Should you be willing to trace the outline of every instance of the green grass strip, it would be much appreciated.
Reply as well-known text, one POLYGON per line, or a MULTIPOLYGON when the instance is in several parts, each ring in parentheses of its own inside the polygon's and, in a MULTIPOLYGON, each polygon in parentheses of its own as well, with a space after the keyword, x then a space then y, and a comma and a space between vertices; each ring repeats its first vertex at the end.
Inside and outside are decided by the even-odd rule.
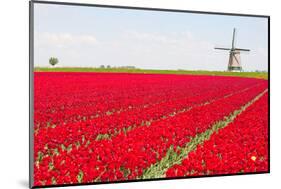
POLYGON ((82 67, 56 67, 52 68, 48 67, 35 67, 34 70, 36 72, 94 72, 123 73, 133 73, 154 74, 181 74, 200 75, 221 76, 228 76, 247 77, 252 78, 267 79, 268 77, 268 73, 266 72, 238 72, 218 71, 196 70, 195 71, 187 70, 159 70, 143 69, 131 68, 133 69, 119 68, 104 68, 82 67))
POLYGON ((182 162, 187 156, 191 151, 196 150, 197 146, 204 143, 204 141, 209 140, 212 134, 225 127, 230 123, 234 121, 234 119, 257 100, 264 95, 267 91, 267 89, 261 93, 238 110, 236 110, 222 120, 215 123, 213 125, 211 128, 206 130, 205 132, 198 134, 189 141, 191 142, 187 143, 184 147, 177 147, 180 153, 175 152, 173 146, 170 147, 167 152, 165 157, 163 157, 160 161, 156 163, 151 165, 148 169, 145 170, 143 174, 139 179, 144 179, 163 178, 166 176, 165 174, 167 170, 171 167, 176 164, 181 164, 182 162))

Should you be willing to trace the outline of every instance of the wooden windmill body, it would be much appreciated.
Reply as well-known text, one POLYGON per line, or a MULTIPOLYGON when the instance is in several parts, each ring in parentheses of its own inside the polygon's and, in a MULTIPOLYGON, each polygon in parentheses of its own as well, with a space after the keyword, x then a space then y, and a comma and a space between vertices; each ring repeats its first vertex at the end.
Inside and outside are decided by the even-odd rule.
POLYGON ((233 32, 232 43, 232 47, 230 48, 223 48, 217 47, 214 49, 221 50, 225 50, 229 51, 229 58, 227 70, 230 71, 242 71, 241 59, 240 52, 243 51, 249 52, 251 50, 247 49, 237 48, 235 46, 235 41, 236 29, 234 28, 233 32))

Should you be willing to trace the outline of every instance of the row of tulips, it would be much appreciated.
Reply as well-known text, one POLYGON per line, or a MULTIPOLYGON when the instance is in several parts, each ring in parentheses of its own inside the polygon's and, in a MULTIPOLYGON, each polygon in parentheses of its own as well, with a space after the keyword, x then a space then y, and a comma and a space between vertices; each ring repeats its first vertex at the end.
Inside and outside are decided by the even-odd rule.
POLYGON ((167 102, 173 103, 175 101, 191 96, 202 96, 208 93, 220 93, 221 90, 239 90, 258 83, 256 79, 242 79, 222 77, 186 76, 176 75, 150 75, 136 74, 112 74, 90 73, 48 73, 36 72, 34 76, 35 78, 35 97, 34 110, 35 129, 40 132, 40 128, 45 127, 54 127, 58 125, 65 125, 69 123, 80 122, 102 116, 106 116, 122 112, 130 112, 147 107, 167 102))
POLYGON ((245 110, 242 114, 238 115, 236 119, 226 127, 218 131, 218 133, 212 135, 210 140, 204 142, 204 144, 198 146, 196 150, 188 154, 187 158, 183 160, 180 165, 175 165, 166 171, 166 177, 176 177, 206 175, 245 173, 256 172, 268 172, 268 94, 266 94, 245 110))
MULTIPOLYGON (((181 90, 186 81, 180 78, 169 81, 166 85, 163 81, 164 77, 154 77, 153 75, 150 77, 138 78, 138 74, 133 76, 126 74, 117 74, 103 75, 94 73, 70 73, 55 73, 55 78, 53 73, 35 73, 35 93, 36 99, 35 108, 37 111, 35 112, 36 120, 40 121, 40 125, 42 125, 42 121, 51 121, 53 125, 61 122, 59 121, 68 121, 66 122, 83 120, 89 116, 104 115, 108 112, 121 111, 144 105, 154 104, 156 102, 160 102, 166 99, 180 98, 189 94, 189 90, 192 86, 187 84, 186 89, 188 90, 181 90), (175 87, 171 88, 166 86, 171 86, 175 81, 179 84, 175 87), (75 85, 67 85, 71 83, 76 81, 75 85), (57 116, 61 119, 56 119, 57 116)), ((196 89, 201 89, 193 86, 193 90, 196 94, 196 89)))
MULTIPOLYGON (((126 133, 121 133, 112 139, 97 141, 90 136, 85 136, 85 132, 81 130, 81 127, 77 127, 75 135, 80 136, 79 143, 73 143, 69 144, 70 148, 61 147, 57 149, 55 155, 44 156, 35 166, 35 177, 36 185, 46 185, 57 183, 61 184, 69 183, 122 180, 131 179, 135 179, 142 175, 143 171, 153 164, 162 159, 165 155, 170 146, 182 146, 189 142, 190 138, 208 129, 212 124, 228 115, 235 110, 239 108, 267 88, 267 84, 263 84, 249 89, 242 92, 225 97, 201 106, 194 107, 189 111, 180 113, 166 119, 156 121, 145 127, 138 127, 126 133)), ((67 133, 68 137, 72 138, 72 134, 67 133)), ((54 137, 48 133, 49 138, 54 137)), ((50 147, 48 143, 46 149, 50 147)))
MULTIPOLYGON (((238 79, 235 85, 230 85, 234 78, 216 77, 206 77, 184 76, 185 80, 183 80, 183 76, 173 76, 177 82, 185 82, 186 88, 180 85, 182 93, 177 93, 177 99, 175 99, 176 91, 179 91, 177 87, 167 84, 166 88, 174 87, 174 89, 169 93, 170 97, 166 96, 162 101, 144 105, 143 107, 130 108, 117 113, 90 119, 84 119, 72 124, 71 120, 67 119, 69 115, 65 112, 57 113, 52 113, 52 120, 47 119, 49 124, 50 123, 55 119, 59 121, 55 122, 57 125, 50 124, 51 126, 40 128, 38 132, 35 128, 35 157, 37 153, 47 151, 46 145, 52 148, 58 147, 63 144, 67 146, 82 138, 81 133, 83 133, 92 139, 101 134, 114 134, 118 133, 123 129, 132 129, 130 128, 146 124, 151 124, 151 122, 159 119, 165 118, 178 112, 183 111, 199 104, 222 97, 238 91, 245 88, 245 86, 250 87, 257 85, 263 85, 266 83, 261 80, 256 80, 253 86, 253 79, 238 79), (192 83, 186 86, 187 81, 192 83), (54 136, 51 139, 48 135, 54 136), (183 93, 186 97, 181 97, 183 93), (203 78, 204 83, 201 82, 203 78), (171 93, 175 95, 170 95, 171 93)), ((37 102, 44 96, 43 86, 39 84, 44 80, 46 85, 50 82, 55 83, 56 87, 60 82, 62 89, 58 90, 54 90, 58 93, 61 92, 62 94, 69 90, 62 88, 66 86, 64 78, 75 80, 82 75, 75 73, 70 74, 60 73, 55 75, 56 77, 49 81, 53 73, 37 73, 38 78, 34 80, 39 82, 38 90, 41 90, 41 97, 35 101, 35 107, 37 102), (54 79, 58 80, 56 83, 54 79)), ((79 112, 73 111, 73 113, 78 115, 82 118, 94 111, 88 107, 84 107, 79 110, 79 112)), ((154 75, 146 75, 145 79, 150 78, 151 81, 157 80, 157 86, 160 79, 164 79, 162 74, 157 77, 154 75)), ((132 77, 131 74, 120 75, 120 74, 105 77, 121 77, 121 80, 128 77, 132 77)), ((87 73, 86 75, 82 74, 83 78, 89 80, 93 78, 93 74, 87 73)), ((54 95, 51 92, 49 102, 53 102, 52 101, 53 96, 57 96, 64 99, 63 95, 54 95)), ((44 121, 35 116, 35 127, 37 122, 44 123, 44 121)), ((35 111, 44 113, 48 112, 48 109, 41 109, 37 110, 36 107, 35 111)), ((161 95, 161 91, 153 95, 160 97, 161 95)), ((69 97, 65 99, 65 103, 69 103, 69 97)), ((171 76, 168 75, 164 77, 171 79, 171 76)), ((45 101, 49 98, 46 93, 45 101)), ((80 89, 79 84, 76 88, 80 89)), ((81 86, 84 86, 83 81, 81 86)), ((130 82, 127 82, 130 87, 130 82)), ((147 81, 143 79, 142 82, 147 81)), ((131 81, 131 79, 126 80, 131 81)))
MULTIPOLYGON (((102 134, 108 136, 120 134, 120 132, 127 131, 131 129, 136 128, 140 126, 149 125, 155 121, 160 120, 164 120, 169 117, 175 116, 178 112, 182 112, 187 111, 192 108, 198 106, 202 105, 207 102, 211 102, 223 97, 210 93, 203 96, 190 97, 190 98, 183 100, 174 101, 174 103, 161 103, 160 107, 156 106, 152 106, 148 108, 140 109, 130 112, 124 112, 119 114, 115 114, 110 116, 102 117, 91 120, 87 120, 83 122, 77 123, 68 124, 64 126, 59 126, 56 128, 41 128, 41 130, 35 137, 36 146, 35 147, 35 155, 38 152, 46 153, 50 147, 51 149, 60 147, 61 145, 68 146, 82 139, 82 137, 91 140, 95 139, 102 134), (48 144, 48 148, 46 148, 46 144, 48 144), (51 134, 52 138, 49 137, 51 134)), ((241 91, 236 92, 232 94, 227 94, 228 90, 224 91, 218 94, 220 95, 226 95, 224 96, 232 95, 241 91)), ((259 85, 252 88, 263 88, 263 85, 259 85)))

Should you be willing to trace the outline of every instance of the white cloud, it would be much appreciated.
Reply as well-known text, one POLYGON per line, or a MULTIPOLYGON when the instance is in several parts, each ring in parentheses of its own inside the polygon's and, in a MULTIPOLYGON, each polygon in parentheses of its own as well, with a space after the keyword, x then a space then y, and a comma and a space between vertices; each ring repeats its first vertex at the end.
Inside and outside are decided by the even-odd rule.
POLYGON ((213 48, 213 44, 195 37, 192 33, 188 31, 182 32, 174 32, 163 34, 160 33, 146 32, 128 31, 124 33, 129 39, 138 41, 144 43, 157 44, 161 46, 164 45, 168 45, 171 47, 176 47, 181 48, 185 47, 189 49, 194 49, 194 50, 198 49, 202 50, 202 48, 210 48, 211 45, 213 48), (201 48, 196 48, 196 47, 200 47, 201 48))
POLYGON ((78 45, 95 45, 98 43, 96 38, 92 35, 73 34, 67 33, 59 33, 41 32, 35 32, 35 46, 40 48, 41 47, 43 46, 58 47, 60 48, 73 46, 78 45))
POLYGON ((61 66, 98 66, 102 64, 114 66, 122 66, 129 65, 149 69, 205 69, 210 66, 210 59, 213 62, 211 67, 223 69, 225 65, 219 63, 221 59, 224 55, 215 53, 213 47, 215 46, 210 42, 197 37, 188 31, 163 33, 157 32, 143 32, 129 30, 131 31, 125 31, 120 35, 114 39, 104 40, 98 42, 94 36, 88 35, 75 35, 67 33, 36 33, 35 42, 37 46, 35 54, 35 64, 47 64, 48 57, 55 56, 59 58, 61 66), (196 64, 193 62, 201 62, 196 64))
MULTIPOLYGON (((125 31, 121 37, 117 38, 113 41, 109 42, 105 48, 112 57, 115 57, 113 64, 119 63, 133 65, 142 68, 165 69, 206 69, 206 67, 210 67, 210 60, 218 60, 214 64, 214 69, 218 67, 222 69, 226 66, 224 64, 220 65, 219 61, 223 55, 216 54, 214 50, 214 45, 210 42, 194 35, 190 31, 180 32, 169 32, 165 33, 155 32, 147 32, 135 31, 129 30, 131 31, 125 31), (112 48, 112 44, 114 44, 114 48, 112 48), (195 64, 194 62, 200 62, 195 64)), ((110 62, 110 60, 106 60, 106 62, 110 62)), ((107 56, 105 59, 109 59, 107 56)))

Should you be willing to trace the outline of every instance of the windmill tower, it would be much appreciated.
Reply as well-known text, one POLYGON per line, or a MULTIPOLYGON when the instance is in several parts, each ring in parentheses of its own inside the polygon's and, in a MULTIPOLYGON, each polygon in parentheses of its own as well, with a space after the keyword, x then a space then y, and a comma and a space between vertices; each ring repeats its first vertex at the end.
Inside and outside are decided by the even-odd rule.
POLYGON ((235 40, 236 30, 234 27, 233 31, 232 44, 231 48, 225 48, 215 47, 215 49, 220 50, 225 50, 229 51, 229 59, 228 66, 227 70, 230 71, 241 71, 242 69, 241 61, 240 52, 243 51, 249 52, 251 50, 247 49, 237 48, 235 46, 235 40))

